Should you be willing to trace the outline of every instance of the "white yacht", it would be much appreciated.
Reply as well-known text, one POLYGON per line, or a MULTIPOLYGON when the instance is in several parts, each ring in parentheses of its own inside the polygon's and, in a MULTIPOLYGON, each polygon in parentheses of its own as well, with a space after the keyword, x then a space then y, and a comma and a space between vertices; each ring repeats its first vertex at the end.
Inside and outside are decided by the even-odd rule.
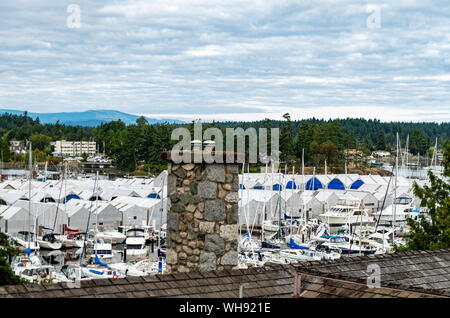
POLYGON ((144 233, 144 229, 137 228, 133 228, 126 231, 126 238, 125 242, 126 246, 126 254, 129 255, 133 256, 146 255, 147 251, 145 246, 146 240, 144 233))
POLYGON ((329 252, 336 252, 343 255, 358 254, 366 255, 375 253, 376 249, 375 247, 371 246, 367 240, 361 240, 361 247, 360 244, 359 237, 356 235, 347 238, 343 236, 334 236, 322 237, 322 238, 327 240, 320 244, 320 248, 325 250, 329 252))
POLYGON ((54 267, 49 265, 30 265, 25 268, 21 271, 17 273, 17 276, 31 283, 52 282, 54 278, 56 271, 54 267))
POLYGON ((110 228, 106 229, 102 231, 97 233, 97 237, 105 241, 110 241, 114 244, 120 244, 124 243, 126 239, 126 235, 114 229, 110 228))
POLYGON ((282 257, 287 258, 291 260, 302 261, 319 261, 324 259, 324 253, 318 251, 302 249, 284 249, 280 251, 280 257, 282 257))
POLYGON ((15 242, 26 249, 30 249, 31 251, 38 250, 40 249, 40 245, 37 241, 32 239, 34 235, 33 233, 25 231, 21 231, 16 235, 11 237, 15 242))
POLYGON ((393 204, 390 205, 381 211, 376 212, 374 215, 377 221, 379 220, 379 225, 388 225, 392 226, 394 220, 394 215, 395 217, 395 225, 399 224, 406 223, 406 217, 410 215, 415 210, 411 203, 412 199, 407 197, 398 197, 393 204), (394 214, 395 210, 395 215, 394 214))
POLYGON ((37 255, 34 255, 30 256, 20 256, 16 257, 14 261, 11 263, 11 267, 15 274, 16 275, 18 276, 20 272, 24 271, 25 269, 33 267, 42 265, 41 261, 37 255))
POLYGON ((111 259, 113 255, 112 252, 112 245, 110 242, 106 242, 101 239, 97 238, 94 244, 93 251, 93 255, 92 253, 91 257, 95 257, 95 255, 97 255, 99 259, 111 259))
POLYGON ((366 210, 363 206, 361 201, 357 199, 352 199, 346 198, 338 201, 338 204, 332 207, 326 212, 318 216, 321 222, 329 225, 330 229, 337 229, 345 225, 354 226, 373 224, 373 218, 369 216, 366 210))

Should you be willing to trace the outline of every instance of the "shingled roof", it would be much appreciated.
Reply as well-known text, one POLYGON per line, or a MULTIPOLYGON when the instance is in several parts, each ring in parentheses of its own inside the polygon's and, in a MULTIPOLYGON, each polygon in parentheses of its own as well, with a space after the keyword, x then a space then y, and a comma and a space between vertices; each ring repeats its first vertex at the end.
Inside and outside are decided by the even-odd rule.
POLYGON ((152 297, 191 298, 238 298, 241 284, 244 284, 243 297, 293 297, 293 285, 294 269, 291 265, 286 267, 278 266, 273 267, 255 268, 243 270, 231 270, 185 273, 138 277, 130 277, 119 279, 103 279, 82 281, 80 288, 68 288, 65 283, 51 284, 34 284, 11 286, 0 286, 0 297, 66 298, 112 298, 148 298, 152 297))
POLYGON ((348 257, 333 261, 307 262, 294 265, 272 265, 261 268, 170 274, 140 277, 130 277, 119 279, 105 279, 82 281, 80 288, 69 288, 65 283, 51 284, 31 284, 11 286, 0 286, 0 297, 64 298, 148 298, 152 297, 191 298, 239 298, 239 288, 243 285, 243 297, 263 297, 267 298, 282 297, 300 297, 311 298, 334 297, 365 298, 390 297, 450 297, 450 249, 433 251, 408 252, 394 254, 348 257), (380 288, 370 288, 367 284, 367 269, 370 264, 380 265, 381 273, 380 288))
POLYGON ((377 264, 380 268, 380 286, 386 287, 450 297, 450 249, 441 249, 443 250, 425 251, 415 251, 391 254, 349 257, 344 257, 337 260, 301 263, 295 266, 298 272, 318 276, 331 278, 364 284, 367 284, 368 272, 368 266, 371 264, 377 264))

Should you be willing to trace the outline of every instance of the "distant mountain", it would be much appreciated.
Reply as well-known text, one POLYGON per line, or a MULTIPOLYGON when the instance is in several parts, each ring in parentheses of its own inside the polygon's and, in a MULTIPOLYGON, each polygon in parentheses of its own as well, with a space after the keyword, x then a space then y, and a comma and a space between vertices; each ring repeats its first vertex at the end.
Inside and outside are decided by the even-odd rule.
MULTIPOLYGON (((77 126, 75 125, 94 127, 107 122, 121 120, 127 125, 136 123, 136 121, 140 116, 135 115, 113 110, 87 110, 89 111, 77 112, 69 112, 47 113, 38 113, 28 112, 28 116, 34 119, 38 117, 41 123, 46 124, 46 123, 53 124, 59 120, 59 123, 68 125, 77 126)), ((170 123, 184 123, 183 121, 171 119, 156 119, 145 117, 150 124, 154 124, 167 122, 170 123)), ((22 115, 25 111, 5 109, 0 109, 0 114, 7 113, 18 115, 22 115)))

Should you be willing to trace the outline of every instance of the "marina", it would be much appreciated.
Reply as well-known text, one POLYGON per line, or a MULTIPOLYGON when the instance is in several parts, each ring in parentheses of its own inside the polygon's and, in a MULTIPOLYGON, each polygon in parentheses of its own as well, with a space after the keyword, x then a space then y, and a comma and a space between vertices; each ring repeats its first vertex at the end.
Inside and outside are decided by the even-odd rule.
MULTIPOLYGON (((154 275, 163 274, 166 268, 165 257, 167 206, 167 170, 153 178, 138 178, 109 180, 98 178, 67 177, 63 173, 59 180, 36 180, 19 178, 6 180, 0 184, 0 199, 5 204, 0 206, 0 230, 6 232, 23 253, 11 260, 12 268, 17 275, 29 281, 59 282, 90 279, 154 275)), ((238 268, 260 267, 266 264, 287 264, 309 261, 331 260, 358 255, 385 254, 393 251, 393 246, 404 244, 402 237, 408 230, 406 223, 408 217, 416 218, 420 215, 427 216, 427 211, 421 207, 412 190, 413 183, 426 184, 427 180, 407 178, 399 175, 388 176, 348 174, 342 175, 316 175, 273 173, 247 173, 243 171, 239 176, 239 211, 238 268)))

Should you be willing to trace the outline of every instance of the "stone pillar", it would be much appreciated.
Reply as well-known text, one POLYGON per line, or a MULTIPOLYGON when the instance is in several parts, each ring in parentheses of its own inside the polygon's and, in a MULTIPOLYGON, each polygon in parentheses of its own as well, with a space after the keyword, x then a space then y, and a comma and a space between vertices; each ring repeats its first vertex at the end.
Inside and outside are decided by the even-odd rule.
POLYGON ((239 187, 238 164, 198 163, 175 164, 170 158, 170 152, 162 153, 162 158, 168 160, 168 192, 166 260, 167 272, 187 272, 231 269, 237 265, 238 255, 237 250, 239 225, 238 214, 238 193, 239 187))

